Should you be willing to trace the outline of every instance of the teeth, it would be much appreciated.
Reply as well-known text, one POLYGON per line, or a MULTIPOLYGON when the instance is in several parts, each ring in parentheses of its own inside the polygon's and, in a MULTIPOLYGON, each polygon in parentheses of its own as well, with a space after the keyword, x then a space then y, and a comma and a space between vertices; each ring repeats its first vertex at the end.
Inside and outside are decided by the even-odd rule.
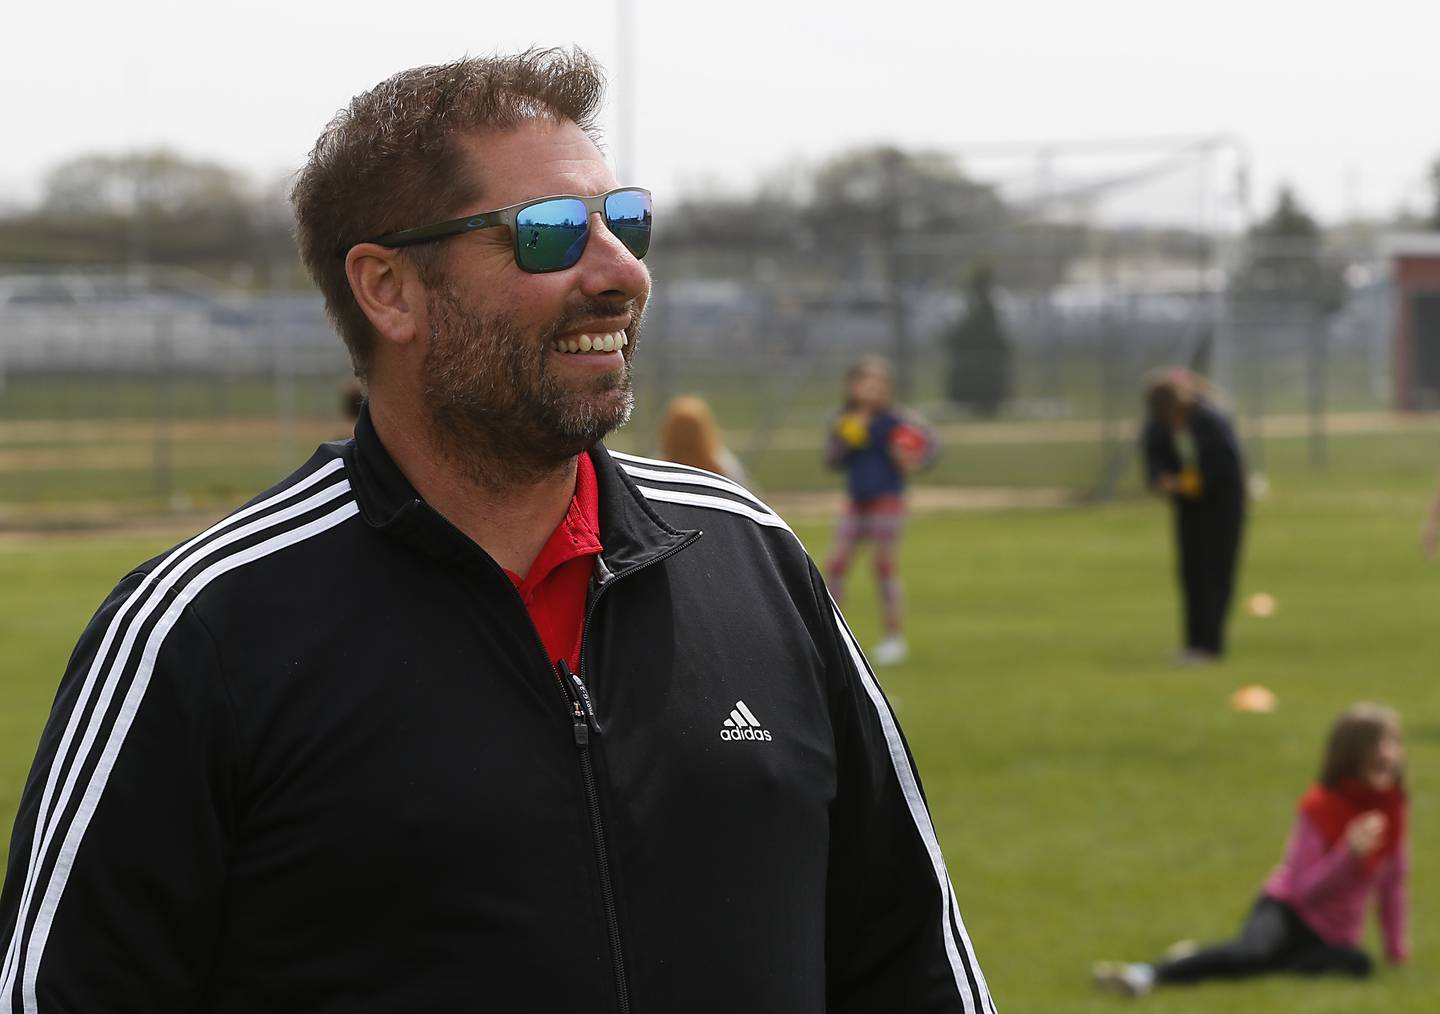
POLYGON ((589 352, 611 352, 622 350, 628 346, 629 338, 623 331, 599 335, 581 335, 577 338, 558 338, 551 344, 554 351, 571 354, 589 352))

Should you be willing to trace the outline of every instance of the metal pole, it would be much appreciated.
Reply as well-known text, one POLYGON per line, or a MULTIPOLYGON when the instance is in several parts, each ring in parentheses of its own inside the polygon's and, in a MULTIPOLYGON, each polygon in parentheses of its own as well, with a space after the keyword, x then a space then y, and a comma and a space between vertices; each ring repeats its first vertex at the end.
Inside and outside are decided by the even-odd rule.
POLYGON ((1101 256, 1101 299, 1100 370, 1099 383, 1101 430, 1101 460, 1106 463, 1111 459, 1116 441, 1115 428, 1116 409, 1114 395, 1118 331, 1120 327, 1118 270, 1113 251, 1107 245, 1101 256))
POLYGON ((1323 468, 1327 462, 1325 422, 1327 394, 1326 387, 1326 348, 1327 344, 1323 318, 1313 313, 1308 316, 1309 332, 1309 354, 1307 358, 1309 397, 1309 464, 1315 468, 1323 468))
POLYGON ((1220 299, 1220 319, 1215 330, 1214 346, 1212 352, 1212 380, 1223 390, 1233 391, 1235 347, 1234 308, 1233 282, 1244 265, 1252 219, 1250 208, 1250 155, 1247 147, 1238 141, 1235 145, 1237 161, 1235 172, 1237 227, 1237 239, 1224 266, 1226 277, 1220 299))
POLYGON ((277 449, 280 470, 285 473, 296 465, 296 391, 294 358, 290 346, 290 333, 283 327, 278 302, 284 281, 288 278, 289 264, 279 257, 271 261, 269 284, 270 300, 268 314, 273 352, 274 386, 274 404, 278 433, 277 449))
POLYGON ((174 322, 172 315, 168 312, 156 318, 154 339, 157 376, 154 456, 156 491, 168 508, 174 508, 173 446, 173 420, 175 409, 173 356, 174 322))
POLYGON ((1264 428, 1265 406, 1265 343, 1268 322, 1262 319, 1250 321, 1254 329, 1248 339, 1253 355, 1252 423, 1251 452, 1251 471, 1264 474, 1264 428))
POLYGON ((892 213, 884 217, 882 240, 887 273, 889 311, 896 376, 896 392, 900 402, 909 402, 913 397, 913 355, 907 310, 904 297, 904 275, 899 246, 899 225, 906 217, 902 206, 903 196, 900 180, 900 152, 890 151, 885 161, 886 188, 892 213))
POLYGON ((636 178, 635 107, 636 81, 634 36, 635 32, 633 0, 617 0, 618 70, 620 85, 617 115, 619 139, 617 150, 617 175, 623 185, 632 185, 636 178))

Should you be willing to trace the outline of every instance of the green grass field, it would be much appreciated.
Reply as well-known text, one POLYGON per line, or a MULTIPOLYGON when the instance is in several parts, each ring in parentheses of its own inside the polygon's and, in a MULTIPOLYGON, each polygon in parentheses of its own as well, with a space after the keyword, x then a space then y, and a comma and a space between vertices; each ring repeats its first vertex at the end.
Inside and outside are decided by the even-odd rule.
MULTIPOLYGON (((1440 778, 1440 623, 1440 566, 1419 560, 1415 536, 1440 456, 1432 435, 1353 437, 1333 444, 1329 471, 1307 472, 1301 441, 1277 442, 1269 459, 1274 493, 1255 509, 1241 582, 1242 595, 1267 590, 1280 602, 1276 616, 1262 621, 1236 612, 1231 662, 1203 670, 1171 667, 1176 617, 1166 508, 1138 498, 1086 510, 933 515, 914 519, 903 551, 911 614, 911 660, 881 675, 916 753, 965 917, 1000 1008, 1010 1014, 1068 1014, 1126 1007, 1089 986, 1088 967, 1095 958, 1147 958, 1180 937, 1212 938, 1231 933, 1281 850, 1296 798, 1313 775, 1324 730, 1334 713, 1357 698, 1380 699, 1406 715, 1413 810, 1412 963, 1366 984, 1280 979, 1158 993, 1143 1005, 1156 1012, 1430 1012, 1440 991, 1440 886, 1433 863, 1440 828, 1433 803, 1440 778), (1280 708, 1272 715, 1235 715, 1226 702, 1237 686, 1259 682, 1277 692, 1280 708)), ((0 843, 4 840, 56 681, 87 616, 119 575, 185 534, 169 537, 0 537, 0 843)), ((873 589, 862 573, 854 580, 847 611, 864 643, 873 643, 877 626, 873 589)), ((830 537, 825 521, 801 521, 797 531, 821 555, 830 537)))

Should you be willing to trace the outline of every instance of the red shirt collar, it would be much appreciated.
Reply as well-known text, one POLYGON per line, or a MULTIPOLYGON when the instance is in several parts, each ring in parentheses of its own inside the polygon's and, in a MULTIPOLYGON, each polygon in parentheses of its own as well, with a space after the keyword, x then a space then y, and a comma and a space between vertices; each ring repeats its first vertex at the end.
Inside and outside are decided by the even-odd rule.
POLYGON ((595 469, 587 452, 578 456, 575 493, 564 517, 542 548, 524 578, 510 571, 506 571, 528 606, 536 590, 558 568, 577 557, 599 554, 603 548, 600 541, 598 488, 595 469))
POLYGON ((599 537, 598 487, 594 467, 588 453, 578 457, 575 494, 563 519, 551 534, 524 578, 506 571, 521 597, 550 662, 565 658, 572 671, 579 672, 586 605, 594 557, 603 550, 599 537))

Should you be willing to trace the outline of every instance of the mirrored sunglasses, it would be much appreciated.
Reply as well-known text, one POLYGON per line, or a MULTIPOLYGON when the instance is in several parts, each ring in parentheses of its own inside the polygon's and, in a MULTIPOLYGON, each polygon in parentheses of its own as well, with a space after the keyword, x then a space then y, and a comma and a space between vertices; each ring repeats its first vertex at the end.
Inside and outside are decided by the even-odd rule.
POLYGON ((387 234, 369 241, 386 247, 404 247, 443 239, 479 229, 506 226, 512 231, 516 264, 527 273, 545 273, 567 269, 579 261, 588 243, 591 214, 602 213, 606 228, 638 259, 643 259, 650 247, 652 203, 650 191, 640 188, 619 188, 596 196, 558 195, 536 199, 496 210, 387 234))

